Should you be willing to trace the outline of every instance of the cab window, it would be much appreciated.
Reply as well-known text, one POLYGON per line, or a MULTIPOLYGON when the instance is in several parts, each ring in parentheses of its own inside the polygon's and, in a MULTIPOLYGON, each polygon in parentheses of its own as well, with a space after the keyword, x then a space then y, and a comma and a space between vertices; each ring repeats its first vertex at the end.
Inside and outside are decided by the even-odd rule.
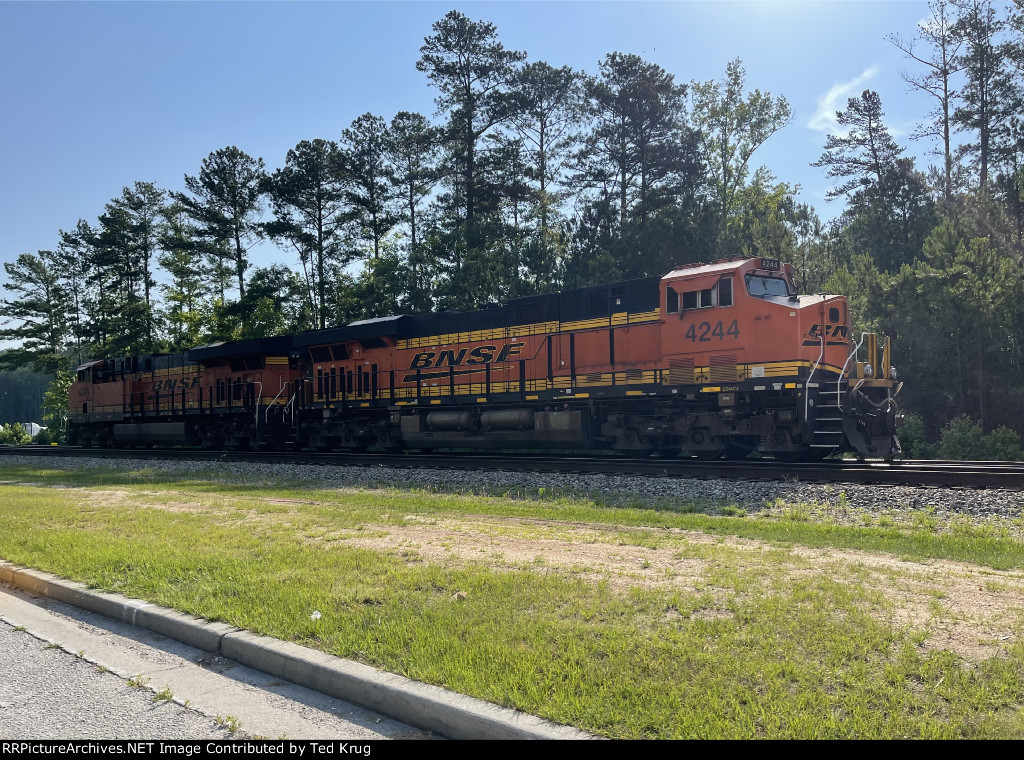
POLYGON ((722 278, 711 287, 702 289, 685 292, 681 293, 681 306, 683 311, 718 307, 733 306, 732 278, 722 278))
POLYGON ((679 310, 679 297, 677 292, 673 287, 668 287, 666 291, 666 313, 677 313, 679 310))
POLYGON ((746 281, 747 292, 751 295, 756 297, 777 296, 787 296, 792 295, 787 280, 781 277, 775 277, 760 275, 753 275, 749 274, 745 277, 746 281))

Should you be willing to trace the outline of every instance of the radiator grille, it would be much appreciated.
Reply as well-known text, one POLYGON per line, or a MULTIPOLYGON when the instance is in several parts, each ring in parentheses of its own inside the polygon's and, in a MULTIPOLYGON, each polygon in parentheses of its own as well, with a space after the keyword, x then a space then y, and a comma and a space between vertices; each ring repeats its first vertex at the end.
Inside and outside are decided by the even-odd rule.
POLYGON ((736 357, 735 355, 712 355, 709 360, 709 378, 712 383, 735 383, 738 379, 736 357))
POLYGON ((692 358, 670 359, 669 370, 669 383, 675 385, 692 384, 695 382, 694 373, 694 361, 692 358))

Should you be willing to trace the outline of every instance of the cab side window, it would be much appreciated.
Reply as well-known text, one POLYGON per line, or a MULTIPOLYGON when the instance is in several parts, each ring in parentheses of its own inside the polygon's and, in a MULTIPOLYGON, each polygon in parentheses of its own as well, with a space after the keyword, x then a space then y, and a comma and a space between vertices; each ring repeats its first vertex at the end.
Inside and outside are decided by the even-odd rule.
POLYGON ((677 313, 679 310, 679 296, 673 287, 668 287, 666 293, 666 313, 677 313))
POLYGON ((717 283, 718 293, 718 305, 724 307, 733 306, 733 280, 730 278, 723 278, 717 283))
POLYGON ((681 302, 683 311, 718 307, 733 306, 733 290, 731 278, 722 278, 711 287, 682 293, 681 302))

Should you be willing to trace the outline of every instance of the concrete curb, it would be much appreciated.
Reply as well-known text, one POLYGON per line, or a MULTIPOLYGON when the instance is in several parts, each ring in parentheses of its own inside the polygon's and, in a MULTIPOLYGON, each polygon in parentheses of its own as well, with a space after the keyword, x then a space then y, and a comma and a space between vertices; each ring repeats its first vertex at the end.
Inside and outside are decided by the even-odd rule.
POLYGON ((454 739, 560 739, 575 740, 596 738, 581 731, 479 700, 290 643, 244 631, 227 624, 208 621, 114 593, 91 591, 84 585, 38 571, 23 569, 0 561, 0 582, 146 629, 188 645, 217 654, 263 672, 385 714, 400 721, 454 739))

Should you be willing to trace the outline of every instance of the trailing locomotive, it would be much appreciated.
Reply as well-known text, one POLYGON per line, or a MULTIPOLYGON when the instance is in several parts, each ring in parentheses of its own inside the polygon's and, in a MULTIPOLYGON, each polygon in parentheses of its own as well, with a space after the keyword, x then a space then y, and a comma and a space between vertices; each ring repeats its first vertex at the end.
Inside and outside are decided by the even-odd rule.
POLYGON ((890 343, 867 333, 854 340, 845 296, 796 295, 790 265, 772 259, 744 258, 679 268, 665 276, 525 298, 478 311, 385 317, 292 336, 196 348, 177 355, 100 360, 80 367, 69 403, 69 442, 86 445, 173 444, 219 447, 314 447, 324 449, 603 449, 674 456, 684 451, 703 458, 742 457, 753 451, 780 459, 818 458, 838 451, 888 459, 898 453, 896 396, 900 386, 891 363, 890 343))

